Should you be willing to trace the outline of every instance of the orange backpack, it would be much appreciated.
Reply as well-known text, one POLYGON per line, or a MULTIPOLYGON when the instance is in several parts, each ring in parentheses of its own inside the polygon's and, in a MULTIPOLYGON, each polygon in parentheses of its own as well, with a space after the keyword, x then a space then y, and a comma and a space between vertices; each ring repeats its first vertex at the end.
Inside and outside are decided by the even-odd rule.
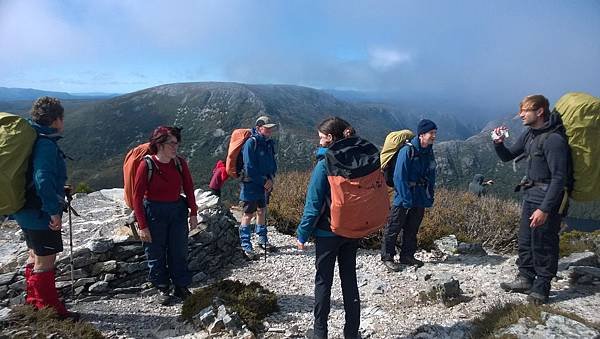
POLYGON ((251 137, 251 129, 237 129, 233 131, 230 139, 226 161, 226 171, 229 176, 235 178, 239 178, 243 169, 243 157, 241 151, 247 139, 251 137))
POLYGON ((132 149, 126 154, 123 166, 124 188, 124 198, 125 202, 130 209, 133 209, 133 201, 134 185, 137 169, 139 165, 146 155, 149 155, 150 153, 149 143, 144 143, 132 149))
POLYGON ((331 145, 325 156, 329 183, 331 188, 330 207, 330 223, 332 232, 338 235, 350 238, 362 238, 381 229, 387 221, 390 205, 384 177, 380 169, 379 151, 376 146, 366 140, 356 137, 341 140, 331 145))
MULTIPOLYGON (((150 182, 153 172, 156 167, 151 157, 149 143, 145 143, 140 145, 139 145, 129 151, 126 155, 123 165, 124 187, 124 200, 128 207, 133 210, 133 199, 135 178, 138 166, 143 161, 147 162, 148 171, 147 180, 150 182)), ((175 164, 181 176, 183 174, 183 169, 181 163, 182 160, 178 155, 175 159, 175 164)))

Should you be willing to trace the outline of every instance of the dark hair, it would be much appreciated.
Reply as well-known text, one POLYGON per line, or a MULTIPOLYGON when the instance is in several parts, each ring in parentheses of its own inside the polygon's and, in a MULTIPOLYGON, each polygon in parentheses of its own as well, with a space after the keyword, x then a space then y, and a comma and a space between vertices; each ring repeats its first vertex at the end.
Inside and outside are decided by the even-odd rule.
POLYGON ((158 145, 167 142, 169 136, 173 136, 177 139, 177 143, 181 141, 181 128, 176 127, 162 126, 158 126, 153 132, 149 140, 150 144, 150 152, 155 155, 158 151, 158 145))
POLYGON ((59 99, 47 96, 43 96, 35 100, 32 106, 30 113, 33 121, 41 125, 46 126, 50 126, 56 119, 60 118, 62 119, 64 115, 64 109, 59 99))
POLYGON ((318 131, 324 134, 331 134, 333 138, 333 142, 349 137, 354 136, 356 132, 352 126, 346 121, 338 117, 330 117, 321 122, 317 127, 318 131))
POLYGON ((548 116, 550 112, 549 107, 549 103, 548 99, 544 96, 540 94, 532 95, 527 96, 521 101, 520 106, 520 110, 538 110, 539 108, 543 108, 543 115, 548 116))

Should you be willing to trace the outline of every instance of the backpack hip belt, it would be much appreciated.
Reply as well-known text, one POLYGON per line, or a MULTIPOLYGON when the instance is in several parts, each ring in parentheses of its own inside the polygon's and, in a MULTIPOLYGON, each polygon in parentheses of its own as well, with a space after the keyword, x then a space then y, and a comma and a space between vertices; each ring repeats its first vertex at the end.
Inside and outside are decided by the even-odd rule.
POLYGON ((543 188, 541 189, 545 191, 549 188, 549 184, 548 182, 531 180, 525 177, 524 177, 519 184, 515 186, 514 192, 519 192, 522 188, 523 190, 528 189, 534 187, 538 187, 543 188))
POLYGON ((424 179, 422 179, 417 182, 408 182, 408 186, 411 188, 418 186, 427 186, 428 184, 428 180, 424 179))

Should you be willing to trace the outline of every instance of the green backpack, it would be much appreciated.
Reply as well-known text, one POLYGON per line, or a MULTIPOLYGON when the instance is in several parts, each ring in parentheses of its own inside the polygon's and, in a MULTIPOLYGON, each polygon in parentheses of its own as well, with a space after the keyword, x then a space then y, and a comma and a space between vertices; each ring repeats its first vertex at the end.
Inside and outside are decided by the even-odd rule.
POLYGON ((574 92, 563 95, 556 103, 554 111, 560 115, 570 147, 573 167, 573 185, 570 197, 576 201, 589 201, 600 200, 600 143, 598 139, 600 135, 600 99, 585 93, 574 92))
POLYGON ((30 155, 37 136, 36 132, 27 120, 15 115, 8 113, 0 112, 0 187, 2 191, 0 195, 0 215, 9 215, 15 213, 25 205, 26 182, 26 176, 28 168, 30 155))

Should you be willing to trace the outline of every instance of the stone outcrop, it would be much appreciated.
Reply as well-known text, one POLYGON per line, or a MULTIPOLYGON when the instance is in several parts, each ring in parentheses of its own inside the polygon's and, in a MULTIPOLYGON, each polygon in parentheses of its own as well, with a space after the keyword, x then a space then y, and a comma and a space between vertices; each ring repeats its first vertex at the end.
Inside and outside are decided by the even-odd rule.
MULTIPOLYGON (((115 234, 111 237, 92 238, 74 248, 71 256, 67 244, 56 266, 56 286, 65 298, 85 298, 89 300, 108 295, 123 297, 138 293, 150 287, 147 283, 147 263, 142 242, 134 239, 129 228, 114 224, 115 234)), ((215 197, 205 193, 197 192, 200 226, 191 232, 188 241, 189 254, 188 267, 193 275, 193 282, 198 283, 206 280, 231 263, 243 261, 238 238, 235 219, 231 213, 219 203, 215 197)), ((0 305, 10 305, 22 303, 25 295, 25 283, 22 266, 27 254, 22 252, 11 265, 20 269, 0 275, 0 305)), ((118 195, 111 191, 111 195, 118 195)))

